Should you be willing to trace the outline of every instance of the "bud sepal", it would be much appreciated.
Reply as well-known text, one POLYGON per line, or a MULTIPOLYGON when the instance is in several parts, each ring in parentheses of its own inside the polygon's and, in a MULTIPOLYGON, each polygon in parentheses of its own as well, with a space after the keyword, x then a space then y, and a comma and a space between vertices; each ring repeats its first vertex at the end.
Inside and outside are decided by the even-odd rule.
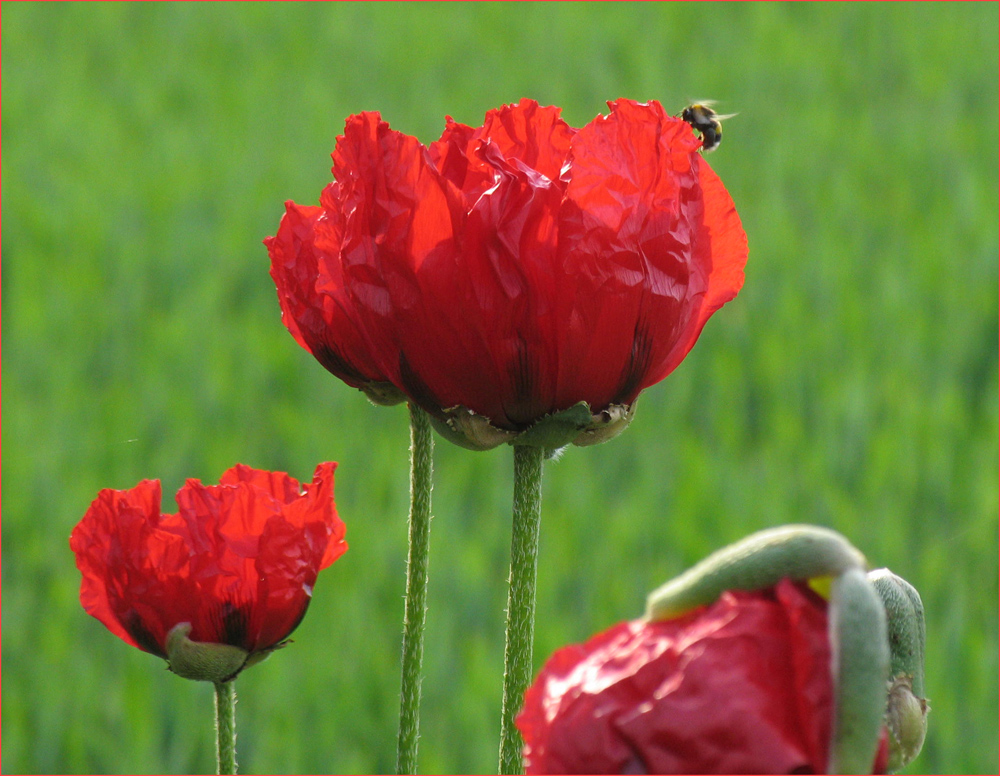
POLYGON ((466 449, 481 451, 492 449, 503 444, 536 447, 551 451, 560 449, 568 445, 589 446, 610 440, 625 430, 634 416, 635 405, 612 405, 594 414, 586 402, 580 402, 564 410, 547 415, 521 431, 501 428, 492 424, 488 418, 462 406, 451 407, 438 413, 431 413, 432 425, 447 440, 466 449))

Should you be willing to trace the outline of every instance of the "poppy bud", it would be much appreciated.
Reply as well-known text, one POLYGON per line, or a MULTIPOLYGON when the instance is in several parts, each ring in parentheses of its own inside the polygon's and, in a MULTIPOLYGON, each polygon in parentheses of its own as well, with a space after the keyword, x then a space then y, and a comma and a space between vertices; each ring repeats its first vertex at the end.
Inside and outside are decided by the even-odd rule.
POLYGON ((884 568, 865 574, 866 559, 838 533, 805 524, 760 531, 715 553, 649 595, 646 619, 621 623, 579 645, 562 648, 549 659, 527 693, 518 725, 525 739, 524 757, 528 773, 879 773, 905 766, 920 750, 926 728, 927 705, 923 697, 923 611, 916 589, 884 568))
POLYGON ((559 649, 547 662, 525 697, 524 707, 517 721, 525 741, 525 766, 528 774, 581 773, 826 773, 833 714, 832 658, 827 633, 827 602, 803 584, 785 580, 769 590, 725 592, 716 602, 670 620, 622 622, 580 644, 559 649))

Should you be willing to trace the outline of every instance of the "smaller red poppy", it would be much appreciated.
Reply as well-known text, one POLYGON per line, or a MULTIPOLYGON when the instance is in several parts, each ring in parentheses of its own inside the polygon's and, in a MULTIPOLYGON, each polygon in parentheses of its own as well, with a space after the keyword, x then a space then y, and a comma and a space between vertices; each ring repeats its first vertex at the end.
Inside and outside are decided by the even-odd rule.
MULTIPOLYGON (((726 592, 714 603, 672 620, 621 622, 583 644, 565 647, 551 657, 528 692, 517 724, 525 740, 525 761, 527 774, 580 773, 826 773, 832 722, 833 692, 830 649, 827 631, 827 602, 804 584, 785 580, 770 589, 726 592)), ((883 740, 876 768, 885 766, 886 748, 883 740)))
POLYGON ((335 462, 318 465, 311 483, 304 486, 286 473, 263 471, 239 464, 224 473, 218 485, 207 486, 190 478, 177 494, 178 513, 161 514, 161 488, 159 480, 144 480, 129 490, 103 489, 71 534, 70 545, 82 574, 81 603, 85 609, 125 642, 170 661, 173 671, 187 677, 225 681, 275 648, 279 648, 304 617, 318 573, 346 552, 345 527, 336 512, 333 496, 335 462), (180 651, 225 645, 222 674, 193 675, 180 651))

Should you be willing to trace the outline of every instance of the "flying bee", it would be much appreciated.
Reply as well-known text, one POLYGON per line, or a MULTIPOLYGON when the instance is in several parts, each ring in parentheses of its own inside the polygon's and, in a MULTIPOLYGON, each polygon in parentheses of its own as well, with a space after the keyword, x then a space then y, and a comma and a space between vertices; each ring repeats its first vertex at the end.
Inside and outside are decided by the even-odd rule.
POLYGON ((722 129, 721 122, 736 115, 732 114, 718 115, 710 106, 715 103, 709 101, 699 102, 684 108, 681 114, 681 118, 701 134, 703 144, 702 148, 703 152, 710 152, 721 144, 722 136, 722 129))

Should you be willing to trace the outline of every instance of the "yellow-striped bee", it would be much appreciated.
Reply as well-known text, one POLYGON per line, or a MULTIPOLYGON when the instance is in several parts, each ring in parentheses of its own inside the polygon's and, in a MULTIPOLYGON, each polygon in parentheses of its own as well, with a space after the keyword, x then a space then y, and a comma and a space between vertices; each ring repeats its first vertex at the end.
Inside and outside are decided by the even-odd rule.
POLYGON ((681 118, 701 134, 703 144, 702 148, 703 152, 710 152, 721 144, 722 134, 721 121, 732 117, 737 114, 718 115, 710 106, 715 103, 709 101, 699 102, 684 108, 681 114, 681 118))

